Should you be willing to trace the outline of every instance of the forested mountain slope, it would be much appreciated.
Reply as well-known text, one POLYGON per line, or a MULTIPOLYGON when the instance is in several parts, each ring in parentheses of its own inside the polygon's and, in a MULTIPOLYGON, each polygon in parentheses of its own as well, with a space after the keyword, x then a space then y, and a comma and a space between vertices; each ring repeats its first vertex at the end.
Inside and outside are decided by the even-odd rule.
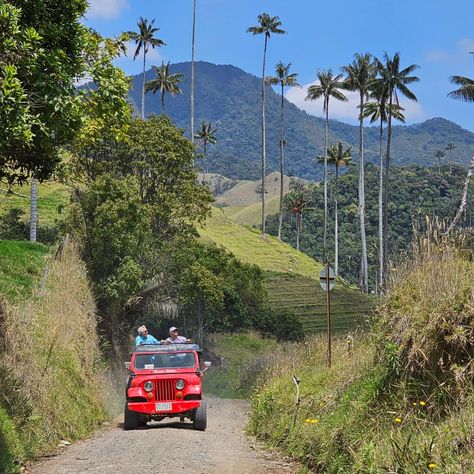
MULTIPOLYGON (((196 62, 196 122, 197 129, 202 120, 211 121, 218 129, 217 135, 218 143, 208 147, 209 171, 220 173, 231 178, 237 177, 246 179, 258 177, 259 169, 254 163, 260 159, 260 79, 232 65, 217 65, 205 62, 196 62)), ((440 118, 433 118, 420 124, 394 127, 393 144, 394 164, 418 164, 424 166, 433 166, 437 164, 433 155, 436 150, 443 148, 451 141, 457 148, 445 160, 466 164, 474 152, 474 134, 447 120, 440 118)), ((324 119, 309 115, 286 100, 287 174, 308 178, 320 177, 322 166, 315 164, 314 158, 323 153, 324 139, 324 119)), ((190 90, 190 62, 170 65, 171 73, 182 72, 185 80, 180 86, 184 94, 173 97, 166 95, 166 113, 170 115, 177 126, 189 130, 190 90)), ((269 171, 277 170, 279 155, 279 96, 269 87, 267 98, 267 138, 269 171)), ((342 141, 354 147, 354 156, 358 148, 358 127, 331 119, 329 143, 342 141)), ((366 127, 367 160, 375 162, 378 156, 378 127, 366 127)), ((148 92, 146 96, 146 114, 162 114, 161 97, 148 92)), ((142 79, 142 74, 133 77, 133 85, 129 99, 139 107, 142 79)), ((146 74, 147 80, 152 78, 154 74, 150 69, 146 74)))

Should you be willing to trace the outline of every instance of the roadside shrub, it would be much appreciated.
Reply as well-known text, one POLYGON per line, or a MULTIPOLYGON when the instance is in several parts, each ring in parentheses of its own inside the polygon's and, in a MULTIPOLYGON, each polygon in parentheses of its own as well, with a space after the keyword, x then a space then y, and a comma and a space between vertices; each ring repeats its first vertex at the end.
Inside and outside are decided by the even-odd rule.
POLYGON ((304 330, 301 322, 297 316, 292 313, 279 311, 272 308, 267 307, 253 319, 253 326, 264 335, 271 335, 277 338, 278 341, 300 341, 304 339, 304 330))
POLYGON ((462 235, 449 239, 443 236, 437 228, 433 227, 430 232, 418 239, 414 246, 414 250, 408 261, 400 265, 393 275, 389 292, 379 308, 379 318, 376 331, 384 362, 390 368, 393 377, 401 376, 405 379, 418 382, 428 394, 439 389, 446 395, 451 402, 465 390, 473 386, 474 379, 474 263, 467 256, 462 235))

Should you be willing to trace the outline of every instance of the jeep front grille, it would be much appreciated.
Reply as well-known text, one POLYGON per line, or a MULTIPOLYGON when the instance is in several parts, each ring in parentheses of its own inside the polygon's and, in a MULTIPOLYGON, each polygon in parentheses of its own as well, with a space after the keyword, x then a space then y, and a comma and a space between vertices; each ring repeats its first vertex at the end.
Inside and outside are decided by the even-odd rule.
POLYGON ((161 401, 170 401, 174 400, 175 396, 175 380, 156 380, 155 383, 155 387, 156 401, 160 402, 161 401))

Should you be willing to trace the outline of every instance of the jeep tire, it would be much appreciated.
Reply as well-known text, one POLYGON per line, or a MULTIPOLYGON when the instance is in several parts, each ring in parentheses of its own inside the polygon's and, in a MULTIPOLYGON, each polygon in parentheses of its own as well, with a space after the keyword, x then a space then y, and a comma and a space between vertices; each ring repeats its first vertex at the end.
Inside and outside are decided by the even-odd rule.
POLYGON ((136 429, 139 425, 139 414, 136 412, 130 410, 129 411, 128 406, 126 402, 124 413, 124 425, 123 425, 125 430, 129 430, 136 429))
POLYGON ((193 421, 193 429, 203 431, 205 431, 207 426, 207 405, 205 400, 202 400, 200 406, 194 410, 193 421))

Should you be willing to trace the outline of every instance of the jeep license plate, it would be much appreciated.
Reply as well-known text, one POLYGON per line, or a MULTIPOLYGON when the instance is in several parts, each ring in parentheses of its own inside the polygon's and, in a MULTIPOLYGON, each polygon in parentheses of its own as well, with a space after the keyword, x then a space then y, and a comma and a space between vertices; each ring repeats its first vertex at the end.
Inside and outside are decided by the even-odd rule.
POLYGON ((156 403, 156 411, 172 411, 172 404, 171 402, 168 402, 164 403, 156 403))

